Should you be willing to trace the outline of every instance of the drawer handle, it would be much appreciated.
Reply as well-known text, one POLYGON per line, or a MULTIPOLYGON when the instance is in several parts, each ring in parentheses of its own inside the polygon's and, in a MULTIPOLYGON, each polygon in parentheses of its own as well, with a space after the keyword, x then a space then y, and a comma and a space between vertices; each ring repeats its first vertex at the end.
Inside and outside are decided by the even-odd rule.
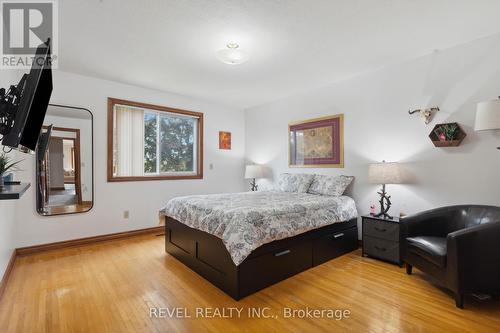
POLYGON ((380 232, 384 232, 388 230, 384 228, 375 227, 375 231, 376 230, 380 232))
POLYGON ((382 248, 377 246, 375 246, 375 250, 376 249, 380 251, 385 252, 386 250, 386 248, 382 248))
POLYGON ((344 233, 341 233, 334 235, 333 238, 336 239, 344 236, 344 233))
POLYGON ((275 257, 277 257, 285 255, 290 253, 292 251, 288 250, 285 250, 274 254, 275 257))

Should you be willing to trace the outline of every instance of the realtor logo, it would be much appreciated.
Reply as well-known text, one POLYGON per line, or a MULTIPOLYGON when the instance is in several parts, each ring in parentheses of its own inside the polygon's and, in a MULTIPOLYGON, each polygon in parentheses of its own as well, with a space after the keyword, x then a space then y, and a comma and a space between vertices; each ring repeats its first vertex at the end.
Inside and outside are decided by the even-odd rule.
POLYGON ((1 59, 0 68, 4 69, 11 68, 19 69, 30 68, 32 64, 34 54, 38 46, 47 41, 50 37, 50 43, 52 54, 52 68, 57 68, 57 49, 58 43, 57 28, 57 0, 37 0, 25 1, 1 0, 1 25, 2 29, 1 34, 1 59))

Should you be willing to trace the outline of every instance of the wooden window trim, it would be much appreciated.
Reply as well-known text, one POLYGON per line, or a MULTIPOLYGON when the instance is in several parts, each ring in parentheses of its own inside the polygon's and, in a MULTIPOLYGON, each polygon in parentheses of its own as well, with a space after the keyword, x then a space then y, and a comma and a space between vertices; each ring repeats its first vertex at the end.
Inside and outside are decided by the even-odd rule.
POLYGON ((166 180, 199 179, 203 179, 203 153, 204 149, 203 142, 204 114, 199 112, 190 111, 168 107, 131 101, 108 97, 108 127, 107 140, 108 144, 107 171, 107 182, 114 182, 141 181, 166 180), (113 110, 115 104, 123 105, 158 111, 162 112, 166 112, 192 116, 198 118, 197 145, 198 143, 197 158, 197 174, 193 175, 170 175, 148 176, 137 176, 119 177, 113 176, 113 110))

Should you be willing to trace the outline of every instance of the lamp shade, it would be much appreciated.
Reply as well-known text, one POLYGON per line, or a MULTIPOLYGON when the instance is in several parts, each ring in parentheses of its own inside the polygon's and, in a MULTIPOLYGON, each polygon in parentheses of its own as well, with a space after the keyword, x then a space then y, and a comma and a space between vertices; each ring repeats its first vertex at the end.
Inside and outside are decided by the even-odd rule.
POLYGON ((489 101, 477 103, 475 126, 475 131, 500 129, 500 99, 489 101))
POLYGON ((264 178, 264 170, 262 166, 260 165, 247 165, 245 171, 245 179, 262 178, 264 178))
POLYGON ((369 165, 369 179, 370 183, 379 184, 399 184, 404 183, 400 166, 401 165, 397 163, 394 162, 390 163, 377 163, 369 165))

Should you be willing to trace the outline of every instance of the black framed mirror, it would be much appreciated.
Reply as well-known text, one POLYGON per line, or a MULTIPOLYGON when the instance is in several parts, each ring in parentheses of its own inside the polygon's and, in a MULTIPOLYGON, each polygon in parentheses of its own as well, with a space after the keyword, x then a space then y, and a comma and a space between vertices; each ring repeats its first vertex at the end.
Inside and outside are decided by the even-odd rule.
POLYGON ((83 108, 53 104, 49 104, 43 126, 36 153, 36 190, 37 194, 36 203, 37 212, 41 215, 48 216, 67 214, 83 213, 92 209, 94 203, 93 174, 93 116, 90 110, 83 108))

